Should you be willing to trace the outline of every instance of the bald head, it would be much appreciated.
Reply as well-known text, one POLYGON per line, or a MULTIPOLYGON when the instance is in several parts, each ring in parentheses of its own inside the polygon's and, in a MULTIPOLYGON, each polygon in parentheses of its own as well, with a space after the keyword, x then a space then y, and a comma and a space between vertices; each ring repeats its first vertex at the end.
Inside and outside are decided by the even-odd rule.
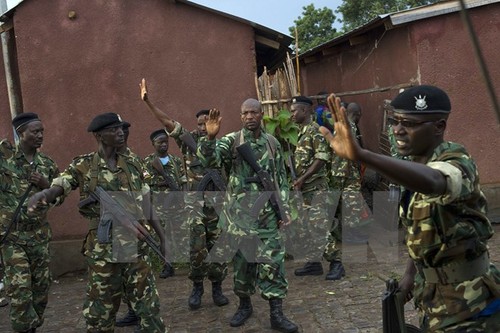
POLYGON ((357 103, 353 102, 352 102, 350 103, 349 103, 346 109, 348 118, 352 123, 358 124, 359 121, 361 117, 361 108, 357 103))
POLYGON ((242 110, 248 108, 256 110, 255 109, 261 110, 261 104, 258 100, 251 98, 249 98, 243 102, 241 108, 242 110))

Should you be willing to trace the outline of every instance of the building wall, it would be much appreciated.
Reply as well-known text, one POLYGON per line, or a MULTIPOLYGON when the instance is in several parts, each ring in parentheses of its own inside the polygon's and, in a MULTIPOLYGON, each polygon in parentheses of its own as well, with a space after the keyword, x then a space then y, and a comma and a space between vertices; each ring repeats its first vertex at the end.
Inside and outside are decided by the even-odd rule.
MULTIPOLYGON (((164 0, 132 1, 111 0, 27 0, 20 4, 15 14, 14 19, 24 111, 38 113, 42 119, 46 130, 43 151, 53 157, 62 170, 76 156, 96 149, 94 137, 85 130, 94 115, 104 112, 115 112, 131 123, 129 145, 139 155, 144 156, 153 151, 148 134, 161 125, 153 118, 140 98, 139 83, 142 78, 147 78, 151 100, 161 109, 191 129, 196 125, 195 113, 201 109, 216 107, 220 109, 224 117, 221 134, 240 128, 239 109, 244 98, 255 97, 254 75, 255 71, 254 34, 252 27, 193 7, 164 0), (67 16, 73 10, 77 15, 73 20, 67 16)), ((52 210, 50 216, 55 240, 81 238, 87 231, 87 222, 77 214, 77 193, 72 193, 63 205, 52 210)), ((0 87, 5 93, 0 95, 0 137, 13 140, 5 79, 0 79, 0 87)), ((172 141, 171 152, 179 153, 172 141)))

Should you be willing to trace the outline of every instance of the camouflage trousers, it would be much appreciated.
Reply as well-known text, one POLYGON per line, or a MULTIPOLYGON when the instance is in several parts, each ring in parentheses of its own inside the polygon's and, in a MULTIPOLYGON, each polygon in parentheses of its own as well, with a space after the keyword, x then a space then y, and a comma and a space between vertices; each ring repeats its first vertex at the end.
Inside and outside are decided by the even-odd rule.
POLYGON ((313 188, 306 191, 298 192, 294 192, 295 195, 291 194, 291 199, 292 207, 298 207, 298 218, 285 232, 289 235, 289 228, 294 232, 290 243, 287 239, 287 252, 293 255, 294 259, 304 259, 307 261, 320 261, 324 253, 325 247, 329 242, 329 237, 332 227, 332 222, 334 222, 335 203, 338 199, 334 201, 335 193, 329 193, 327 184, 318 184, 313 188))
POLYGON ((190 271, 188 277, 194 282, 202 282, 205 277, 212 281, 221 282, 226 278, 228 269, 226 262, 207 262, 206 260, 209 253, 218 239, 221 231, 218 227, 218 216, 214 208, 204 204, 202 207, 198 206, 196 211, 191 211, 189 220, 190 234, 190 271))
POLYGON ((149 261, 149 257, 141 256, 136 262, 128 263, 113 263, 100 259, 86 257, 88 268, 88 279, 86 297, 83 308, 83 313, 87 326, 87 332, 113 332, 117 312, 119 308, 123 292, 128 303, 140 319, 140 326, 141 332, 167 332, 160 314, 160 308, 159 297, 149 261))
POLYGON ((49 243, 47 240, 30 244, 19 241, 12 241, 8 239, 1 247, 1 251, 2 259, 4 263, 6 292, 10 299, 10 319, 13 330, 17 332, 27 331, 32 328, 36 328, 42 325, 44 320, 43 315, 47 305, 49 288, 51 280, 49 268, 50 257, 49 250, 49 243))
POLYGON ((165 248, 167 257, 170 261, 179 263, 188 261, 189 255, 190 232, 189 227, 189 222, 187 218, 184 214, 180 213, 179 209, 168 209, 168 210, 156 212, 164 231, 166 244, 165 248))
POLYGON ((427 328, 425 322, 422 326, 424 332, 443 333, 454 333, 458 332, 463 333, 479 333, 500 332, 500 315, 498 312, 492 315, 475 318, 470 319, 454 325, 452 325, 443 329, 434 330, 430 330, 427 328))
POLYGON ((248 297, 254 294, 257 286, 259 289, 262 297, 266 300, 274 298, 285 298, 288 290, 288 282, 285 276, 284 262, 285 252, 281 235, 277 232, 271 237, 261 238, 257 236, 253 237, 245 237, 233 236, 233 246, 238 249, 233 259, 234 277, 234 291, 237 296, 242 297, 248 297))

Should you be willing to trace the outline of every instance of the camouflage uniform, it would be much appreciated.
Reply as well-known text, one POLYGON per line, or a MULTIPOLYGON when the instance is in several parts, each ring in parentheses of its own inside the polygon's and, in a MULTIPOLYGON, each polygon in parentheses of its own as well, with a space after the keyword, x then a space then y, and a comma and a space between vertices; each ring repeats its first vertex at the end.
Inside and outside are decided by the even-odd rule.
MULTIPOLYGON (((44 320, 43 315, 47 305, 49 288, 51 279, 49 269, 50 256, 49 251, 49 242, 51 238, 51 229, 47 219, 48 206, 36 209, 33 213, 27 214, 26 200, 20 213, 18 222, 12 228, 6 240, 1 246, 2 259, 5 265, 5 281, 7 294, 11 300, 10 317, 13 331, 24 331, 41 326, 44 320)), ((48 156, 40 152, 36 153, 31 164, 26 159, 23 152, 17 147, 9 152, 8 143, 1 142, 3 166, 1 173, 1 199, 2 209, 0 223, 0 239, 4 236, 8 226, 11 222, 20 199, 30 186, 29 177, 35 171, 42 174, 50 183, 59 173, 56 163, 48 156)), ((30 195, 41 190, 38 186, 33 186, 30 195)))
MULTIPOLYGON (((165 182, 163 177, 153 166, 153 161, 159 158, 156 153, 152 153, 144 159, 144 166, 150 176, 145 179, 151 190, 151 198, 153 207, 164 229, 167 241, 167 254, 175 262, 185 262, 188 257, 189 232, 187 222, 183 215, 178 212, 184 208, 181 201, 182 192, 173 192, 165 182)), ((169 176, 177 188, 181 190, 186 181, 183 168, 182 160, 176 156, 168 154, 169 159, 166 165, 162 164, 165 174, 169 176)))
MULTIPOLYGON (((216 242, 220 234, 220 229, 218 226, 219 217, 210 199, 207 198, 211 193, 197 192, 198 183, 203 179, 206 170, 201 164, 194 153, 192 153, 179 137, 188 131, 175 121, 175 127, 173 131, 167 134, 174 139, 181 150, 184 159, 188 188, 188 192, 185 199, 186 209, 189 215, 188 218, 190 230, 190 268, 189 279, 196 283, 202 282, 205 277, 214 282, 222 282, 227 275, 227 264, 223 262, 206 262, 207 255, 216 242)), ((191 134, 196 142, 199 142, 200 137, 196 131, 192 131, 191 134)))
MULTIPOLYGON (((330 166, 331 175, 330 176, 330 188, 335 192, 339 191, 341 196, 341 202, 337 208, 337 212, 340 212, 340 221, 336 219, 333 224, 328 243, 324 254, 324 258, 329 261, 341 261, 341 250, 337 247, 337 242, 341 241, 342 227, 356 228, 360 226, 360 220, 363 208, 363 204, 364 200, 361 194, 361 181, 360 166, 355 162, 339 157, 334 153, 332 153, 332 162, 330 166)), ((352 132, 356 134, 356 129, 355 124, 351 123, 352 132)))
POLYGON ((486 200, 480 189, 476 165, 462 145, 450 142, 444 142, 435 149, 427 165, 441 172, 447 179, 447 191, 444 195, 428 196, 406 190, 402 197, 400 215, 403 223, 407 230, 406 242, 410 255, 418 270, 415 280, 415 302, 425 315, 424 327, 433 332, 498 332, 500 328, 500 316, 498 312, 489 317, 483 317, 480 313, 493 301, 500 298, 500 273, 489 261, 487 246, 487 241, 493 234, 490 222, 486 216, 486 200))
POLYGON ((254 177, 255 173, 248 164, 240 156, 234 148, 242 143, 249 143, 256 156, 258 165, 265 169, 279 187, 282 200, 287 204, 289 187, 287 181, 281 147, 274 137, 263 132, 259 138, 254 138, 253 132, 246 129, 223 136, 216 144, 216 140, 210 140, 206 137, 200 139, 198 146, 198 156, 206 167, 222 167, 227 170, 229 175, 227 192, 220 218, 219 224, 232 243, 230 248, 236 252, 233 259, 234 271, 234 290, 236 295, 240 297, 248 297, 255 293, 256 283, 259 288, 264 299, 285 298, 289 284, 285 278, 284 261, 285 252, 281 235, 278 230, 277 217, 268 200, 259 212, 258 217, 252 217, 250 212, 257 199, 262 193, 261 185, 255 182, 247 182, 249 177, 254 177), (248 250, 244 256, 242 250, 248 250), (248 254, 254 258, 249 259, 248 254))
MULTIPOLYGON (((88 280, 86 298, 83 308, 83 314, 86 320, 88 332, 113 332, 116 313, 119 307, 123 291, 132 308, 140 319, 141 332, 165 332, 165 327, 160 314, 159 298, 145 243, 138 241, 134 236, 126 235, 113 225, 113 243, 109 244, 99 243, 97 237, 97 228, 101 213, 99 204, 92 204, 80 208, 80 213, 90 221, 88 233, 85 238, 82 250, 88 265, 88 280)), ((142 165, 135 159, 118 153, 117 170, 113 171, 108 168, 105 160, 96 153, 92 153, 75 158, 64 172, 52 182, 52 186, 61 186, 64 190, 64 197, 72 190, 80 188, 80 200, 88 197, 91 184, 93 180, 92 174, 96 171, 97 185, 109 192, 121 193, 120 203, 143 224, 145 219, 140 205, 144 195, 149 192, 149 186, 144 183, 142 165)))
MULTIPOLYGON (((333 215, 331 211, 332 205, 331 201, 332 196, 326 194, 329 189, 328 182, 328 164, 331 159, 331 150, 328 144, 319 131, 319 124, 312 122, 300 128, 298 138, 298 142, 295 151, 294 156, 297 178, 299 178, 308 170, 315 160, 325 161, 325 165, 314 174, 307 179, 302 186, 301 191, 303 201, 299 203, 301 207, 298 238, 293 241, 301 247, 305 247, 305 258, 309 261, 317 261, 323 252, 327 243, 333 215), (326 197, 329 202, 324 202, 326 197)), ((294 197, 292 203, 298 198, 294 197)))

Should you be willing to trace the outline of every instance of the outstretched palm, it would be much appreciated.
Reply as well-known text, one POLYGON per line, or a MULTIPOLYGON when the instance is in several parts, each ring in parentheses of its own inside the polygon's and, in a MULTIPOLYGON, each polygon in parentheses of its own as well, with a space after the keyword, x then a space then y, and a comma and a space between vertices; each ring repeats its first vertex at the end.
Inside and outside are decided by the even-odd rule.
POLYGON ((210 110, 208 118, 206 122, 205 123, 207 134, 208 137, 212 139, 216 137, 220 129, 220 126, 222 118, 220 115, 220 111, 219 110, 214 108, 210 110))
POLYGON ((341 100, 332 93, 327 100, 329 109, 335 122, 334 124, 335 136, 325 127, 321 127, 320 131, 337 155, 343 158, 353 160, 357 160, 359 150, 361 149, 352 134, 351 128, 347 117, 345 108, 341 106, 341 100))
POLYGON ((148 97, 147 95, 147 91, 146 80, 143 78, 140 84, 139 83, 140 88, 140 92, 141 98, 143 101, 147 101, 148 97))

